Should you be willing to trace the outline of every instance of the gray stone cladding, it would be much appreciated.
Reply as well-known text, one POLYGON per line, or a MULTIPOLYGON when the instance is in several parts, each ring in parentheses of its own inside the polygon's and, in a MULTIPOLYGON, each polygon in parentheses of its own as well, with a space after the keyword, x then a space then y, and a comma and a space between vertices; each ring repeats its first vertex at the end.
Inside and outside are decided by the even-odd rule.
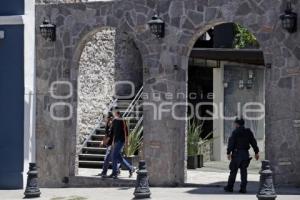
POLYGON ((77 115, 78 120, 77 124, 78 144, 82 144, 87 135, 95 128, 97 121, 101 120, 114 94, 115 72, 115 41, 116 33, 115 29, 107 28, 96 33, 92 36, 91 40, 87 42, 83 50, 79 63, 78 90, 78 102, 77 115))
POLYGON ((142 86, 143 80, 141 56, 133 40, 129 38, 127 34, 118 34, 114 28, 104 28, 95 33, 92 37, 91 40, 86 43, 80 58, 79 63, 78 90, 77 126, 78 142, 80 146, 95 127, 95 124, 101 120, 106 112, 109 105, 116 93, 119 98, 130 95, 133 89, 133 95, 142 86), (135 87, 131 88, 126 84, 116 84, 117 81, 131 81, 135 87))
MULTIPOLYGON (((158 104, 166 99, 154 100, 151 94, 156 93, 163 95, 167 93, 187 93, 187 71, 189 54, 196 40, 206 31, 213 26, 227 22, 233 22, 238 23, 246 27, 255 34, 263 51, 266 65, 272 68, 266 68, 266 95, 265 99, 266 111, 266 125, 265 129, 266 145, 266 156, 271 162, 276 184, 300 184, 300 176, 299 167, 300 138, 299 129, 295 124, 300 118, 300 37, 299 32, 291 34, 282 29, 279 18, 285 7, 284 2, 277 0, 159 0, 159 14, 166 23, 166 36, 162 39, 157 39, 150 32, 147 22, 155 13, 156 5, 154 0, 122 0, 124 1, 38 5, 36 9, 36 64, 37 90, 39 94, 37 98, 37 161, 40 167, 40 178, 42 186, 64 186, 63 177, 75 176, 76 170, 76 124, 78 116, 75 111, 70 120, 56 121, 51 118, 49 112, 50 105, 58 101, 49 95, 49 87, 53 81, 66 80, 72 83, 74 94, 71 98, 59 101, 70 103, 76 111, 78 103, 77 97, 80 55, 88 39, 96 31, 104 27, 116 28, 117 32, 126 33, 135 43, 141 55, 143 66, 143 78, 144 92, 150 94, 148 101, 158 104), (44 17, 50 16, 57 27, 57 42, 46 42, 41 36, 38 28, 44 17), (55 149, 46 151, 43 147, 48 143, 55 143, 55 149)), ((155 113, 151 107, 144 106, 144 157, 147 163, 150 177, 150 184, 157 186, 175 186, 184 184, 186 176, 186 120, 175 120, 170 113, 162 113, 162 120, 154 120, 155 113)), ((186 114, 186 108, 178 106, 175 112, 183 118, 186 114)), ((174 98, 171 102, 185 103, 187 98, 174 98)), ((295 10, 300 11, 300 1, 294 5, 295 10)), ((65 114, 69 111, 65 108, 60 108, 60 112, 65 114)))

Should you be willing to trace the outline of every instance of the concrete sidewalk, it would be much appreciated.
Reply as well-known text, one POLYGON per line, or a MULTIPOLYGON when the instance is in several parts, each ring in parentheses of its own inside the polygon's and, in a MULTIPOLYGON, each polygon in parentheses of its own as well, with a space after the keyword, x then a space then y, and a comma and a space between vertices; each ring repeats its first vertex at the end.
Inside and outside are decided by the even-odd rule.
MULTIPOLYGON (((178 188, 151 188, 152 196, 152 200, 257 200, 256 195, 259 185, 259 172, 260 162, 253 162, 249 168, 249 173, 248 194, 242 195, 236 192, 228 194, 223 192, 223 186, 226 185, 229 172, 228 167, 229 162, 207 162, 203 168, 195 170, 188 170, 187 177, 186 187, 178 188)), ((41 190, 42 194, 40 200, 129 200, 133 199, 134 188, 122 187, 116 188, 62 188, 52 189, 42 188, 41 190)), ((278 200, 300 200, 300 188, 284 187, 276 188, 278 195, 278 200)), ((23 198, 23 190, 0 190, 0 200, 19 200, 23 198)), ((101 178, 96 176, 100 170, 82 169, 80 175, 99 179, 101 178)), ((128 180, 128 172, 123 172, 121 178, 130 181, 135 181, 136 176, 128 180)), ((238 176, 234 191, 237 191, 240 183, 238 176)))
MULTIPOLYGON (((189 185, 212 186, 225 186, 227 183, 228 178, 229 174, 229 161, 209 161, 211 162, 206 162, 205 161, 204 166, 205 167, 194 170, 188 170, 187 173, 187 179, 186 183, 189 185)), ((259 174, 260 167, 261 165, 260 161, 252 161, 248 169, 248 175, 249 187, 254 188, 258 188, 259 174)), ((238 174, 237 178, 237 182, 236 186, 239 187, 240 174, 238 174)))
MULTIPOLYGON (((250 194, 242 195, 238 193, 227 194, 223 192, 222 188, 218 187, 201 187, 197 188, 151 188, 152 196, 152 200, 257 200, 255 192, 251 191, 250 194)), ((131 200, 133 197, 134 188, 64 188, 62 189, 41 189, 42 194, 39 200, 131 200)), ((278 200, 300 200, 300 188, 284 188, 279 190, 278 200)), ((12 190, 8 191, 0 190, 0 200, 19 200, 23 198, 23 190, 12 190)))

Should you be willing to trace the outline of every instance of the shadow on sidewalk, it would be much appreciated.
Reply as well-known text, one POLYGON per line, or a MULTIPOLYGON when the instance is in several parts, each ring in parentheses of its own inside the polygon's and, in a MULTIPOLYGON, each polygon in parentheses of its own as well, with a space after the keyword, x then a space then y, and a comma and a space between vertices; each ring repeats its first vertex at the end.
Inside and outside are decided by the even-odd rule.
MULTIPOLYGON (((240 182, 236 182, 234 190, 234 192, 232 193, 225 192, 223 188, 227 183, 228 182, 214 182, 216 183, 208 184, 186 184, 183 186, 188 187, 198 187, 187 191, 187 193, 192 194, 199 194, 197 195, 203 194, 230 195, 234 194, 238 194, 239 189, 240 185, 240 182)), ((300 188, 298 187, 294 187, 283 186, 279 187, 275 187, 276 193, 279 195, 300 195, 300 188)), ((259 182, 251 181, 249 182, 248 183, 247 190, 247 194, 251 194, 256 195, 259 187, 259 182)))
MULTIPOLYGON (((187 193, 192 194, 216 194, 229 195, 234 193, 238 193, 240 185, 240 183, 238 180, 235 184, 234 192, 233 193, 229 193, 225 192, 223 188, 227 183, 228 182, 217 182, 209 184, 185 184, 185 187, 198 187, 187 192, 187 193)), ((246 194, 256 194, 260 183, 252 181, 250 182, 248 182, 247 191, 248 193, 246 194)))

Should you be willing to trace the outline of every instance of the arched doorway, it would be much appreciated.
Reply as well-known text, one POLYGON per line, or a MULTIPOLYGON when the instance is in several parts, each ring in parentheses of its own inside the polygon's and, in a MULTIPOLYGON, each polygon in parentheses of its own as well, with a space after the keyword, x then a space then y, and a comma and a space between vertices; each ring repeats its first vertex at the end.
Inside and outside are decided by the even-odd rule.
MULTIPOLYGON (((189 106, 188 113, 189 119, 187 130, 187 151, 188 155, 187 166, 188 170, 187 175, 187 183, 206 184, 218 185, 226 181, 228 176, 228 167, 229 161, 227 161, 226 154, 227 143, 233 129, 233 121, 238 116, 242 116, 246 122, 246 126, 252 129, 258 142, 261 153, 261 158, 264 159, 265 145, 265 112, 264 108, 265 98, 265 80, 264 57, 256 37, 246 28, 238 24, 232 23, 222 23, 211 27, 204 32, 196 41, 190 54, 188 72, 188 100, 189 106)), ((252 161, 249 170, 249 180, 258 181, 258 172, 260 163, 252 161)))
MULTIPOLYGON (((104 119, 107 115, 114 107, 124 114, 131 103, 135 96, 140 90, 143 84, 143 76, 142 57, 134 41, 130 35, 115 28, 111 27, 105 27, 100 29, 92 31, 83 39, 84 41, 80 47, 81 49, 79 59, 77 93, 77 135, 76 144, 77 148, 75 165, 78 176, 94 176, 100 173, 102 168, 105 154, 105 148, 100 145, 103 139, 105 131, 104 127, 105 123, 104 119)), ((131 130, 136 127, 133 126, 138 122, 135 116, 126 116, 129 121, 131 130)), ((140 119, 142 113, 138 113, 138 119, 140 119)))

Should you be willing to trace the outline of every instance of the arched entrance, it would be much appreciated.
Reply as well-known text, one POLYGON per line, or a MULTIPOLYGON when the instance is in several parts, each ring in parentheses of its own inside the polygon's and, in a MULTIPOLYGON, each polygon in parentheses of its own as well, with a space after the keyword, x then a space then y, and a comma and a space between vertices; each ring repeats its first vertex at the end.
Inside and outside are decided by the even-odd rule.
POLYGON ((126 111, 126 119, 132 132, 136 124, 141 120, 142 112, 138 112, 137 107, 133 109, 132 113, 128 113, 127 109, 143 85, 143 76, 142 57, 132 37, 126 33, 112 27, 102 27, 102 28, 94 30, 87 34, 84 38, 82 44, 79 48, 80 54, 78 64, 77 105, 76 156, 75 160, 76 166, 75 170, 77 175, 82 176, 94 176, 100 173, 103 165, 105 154, 105 147, 100 145, 105 133, 105 118, 112 109, 118 109, 124 116, 126 111))
MULTIPOLYGON (((226 156, 226 150, 229 136, 234 129, 233 122, 236 117, 243 117, 246 122, 245 126, 250 128, 254 133, 259 145, 260 151, 261 159, 265 159, 265 66, 263 53, 255 36, 247 29, 239 24, 231 23, 221 23, 211 27, 197 39, 194 45, 189 58, 188 77, 188 105, 187 146, 187 167, 188 171, 187 176, 187 183, 217 185, 224 184, 227 180, 229 163, 226 156)), ((255 182, 258 182, 258 173, 260 165, 260 161, 253 161, 249 168, 249 179, 255 182)))
MULTIPOLYGON (((155 93, 172 94, 181 93, 184 98, 173 100, 180 103, 186 103, 188 59, 195 43, 202 34, 212 27, 225 22, 236 22, 244 25, 255 34, 261 43, 266 65, 270 67, 266 71, 266 135, 266 154, 275 170, 274 176, 276 181, 282 183, 299 183, 299 173, 295 170, 299 164, 299 157, 296 153, 299 149, 299 137, 297 125, 300 113, 294 111, 299 109, 299 72, 298 68, 299 62, 299 35, 287 33, 280 25, 279 15, 282 9, 282 1, 213 1, 191 0, 181 1, 175 0, 159 1, 160 6, 155 5, 152 0, 144 1, 128 0, 130 1, 117 1, 65 4, 37 5, 37 24, 42 24, 42 19, 51 17, 57 24, 57 41, 52 43, 45 40, 37 33, 37 90, 39 94, 37 99, 37 161, 40 167, 40 183, 44 186, 65 186, 65 182, 60 181, 74 176, 74 159, 76 151, 76 128, 77 116, 73 115, 70 120, 60 121, 53 120, 49 114, 49 107, 54 103, 63 101, 70 104, 77 109, 77 94, 65 100, 59 100, 51 97, 49 90, 52 83, 56 81, 66 80, 72 83, 74 93, 77 93, 78 63, 87 34, 92 30, 102 27, 117 27, 123 32, 127 32, 132 35, 142 54, 144 66, 144 90, 151 95, 155 93), (159 7, 159 12, 166 25, 165 37, 161 39, 155 38, 150 32, 147 22, 155 13, 155 7, 159 7), (55 149, 45 149, 44 147, 54 145, 55 149)), ((154 113, 147 110, 144 117, 145 138, 145 156, 148 166, 151 184, 158 186, 170 186, 184 184, 186 166, 186 146, 184 146, 186 138, 186 120, 174 120, 169 113, 164 113, 163 120, 153 120, 154 113)), ((186 115, 186 105, 184 109, 178 109, 179 114, 186 115)), ((68 113, 67 108, 56 108, 61 113, 68 113)), ((152 99, 148 100, 157 104, 161 103, 152 99)), ((38 25, 35 32, 39 33, 38 25)))

